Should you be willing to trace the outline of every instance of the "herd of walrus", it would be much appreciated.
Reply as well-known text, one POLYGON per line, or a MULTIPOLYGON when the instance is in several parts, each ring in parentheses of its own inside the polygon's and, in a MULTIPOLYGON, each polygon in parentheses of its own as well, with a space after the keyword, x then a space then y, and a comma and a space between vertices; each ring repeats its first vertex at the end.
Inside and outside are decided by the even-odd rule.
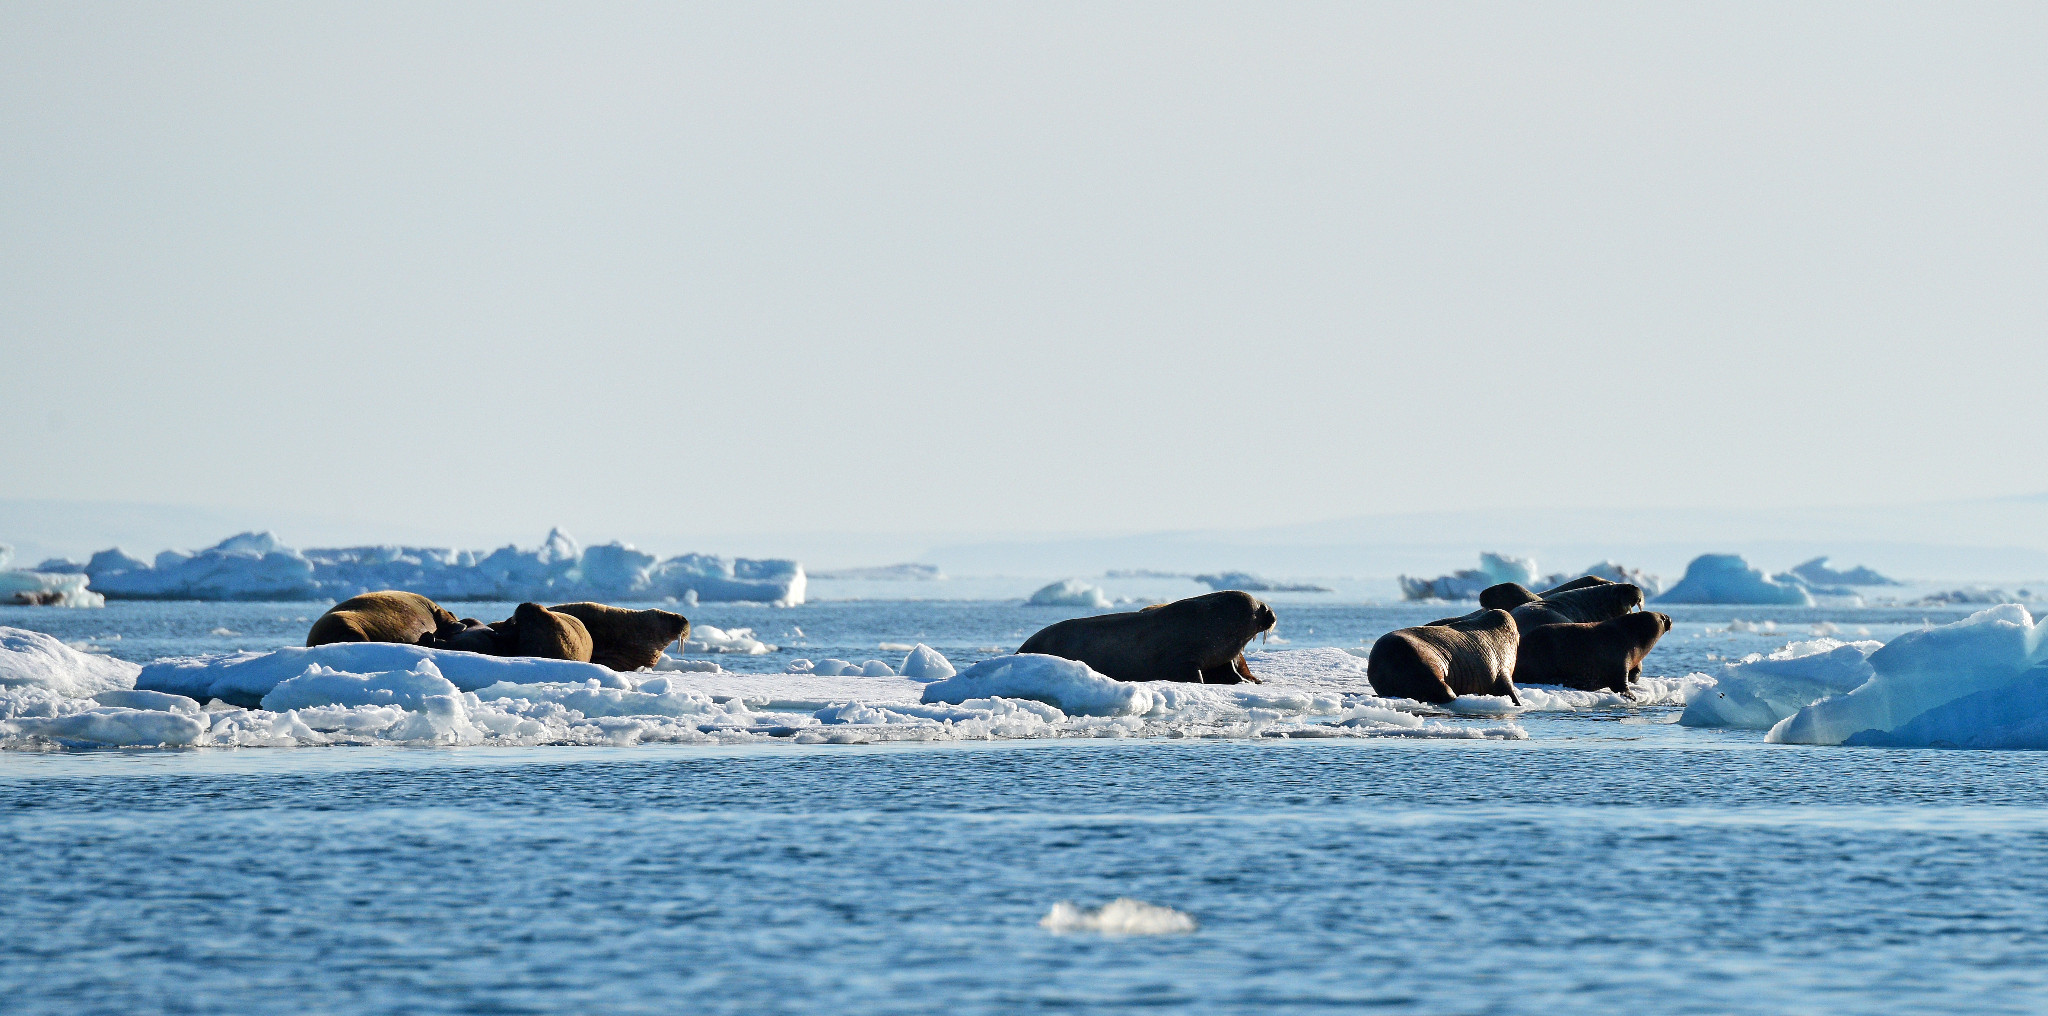
MULTIPOLYGON (((1367 660, 1368 681, 1378 695, 1442 705, 1461 695, 1504 696, 1519 705, 1518 682, 1629 694, 1644 658, 1672 625, 1669 615, 1639 610, 1645 599, 1641 588, 1588 575, 1538 593, 1512 582, 1489 587, 1480 594, 1478 611, 1388 633, 1374 642, 1367 660)), ((305 643, 388 642, 487 654, 593 662, 621 672, 654 667, 668 646, 688 636, 690 624, 682 615, 659 609, 634 610, 587 602, 549 606, 522 602, 510 618, 492 623, 457 617, 425 595, 381 590, 340 602, 316 619, 305 643)), ((1231 684, 1259 681, 1246 664, 1243 649, 1278 621, 1272 607, 1243 591, 1226 590, 1125 612, 1062 620, 1031 635, 1017 651, 1073 659, 1114 680, 1231 684)))

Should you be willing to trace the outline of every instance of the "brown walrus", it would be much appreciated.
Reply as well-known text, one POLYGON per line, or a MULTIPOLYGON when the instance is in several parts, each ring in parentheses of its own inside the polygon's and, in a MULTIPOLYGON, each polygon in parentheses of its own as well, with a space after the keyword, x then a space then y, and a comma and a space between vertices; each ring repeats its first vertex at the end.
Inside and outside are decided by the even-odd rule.
POLYGON ((1270 606, 1245 592, 1226 589, 1140 610, 1071 619, 1045 627, 1025 641, 1016 652, 1051 655, 1084 663, 1101 674, 1119 680, 1230 684, 1259 680, 1249 671, 1241 652, 1250 639, 1272 628, 1277 620, 1270 606))
POLYGON ((306 641, 308 647, 341 642, 381 642, 417 644, 440 633, 451 634, 461 628, 454 615, 427 597, 415 593, 387 590, 361 594, 336 604, 314 621, 306 641))
POLYGON ((632 610, 591 602, 578 602, 549 607, 550 611, 575 617, 583 623, 591 638, 593 647, 590 661, 617 671, 628 672, 655 666, 668 646, 688 636, 690 622, 682 615, 658 609, 632 610))
POLYGON ((1512 608, 1512 613, 1521 631, 1525 633, 1540 626, 1563 623, 1595 623, 1624 615, 1642 606, 1644 598, 1641 588, 1633 584, 1602 581, 1598 584, 1568 589, 1546 590, 1539 598, 1512 608))
POLYGON ((1600 622, 1549 624, 1523 632, 1513 673, 1517 684, 1555 684, 1588 691, 1607 690, 1629 695, 1629 684, 1641 676, 1641 663, 1673 622, 1667 614, 1646 611, 1630 613, 1600 622))
POLYGON ((1513 677, 1517 663, 1519 634, 1513 615, 1494 608, 1439 624, 1403 628, 1378 638, 1368 656, 1367 678, 1377 694, 1391 698, 1407 698, 1435 704, 1446 703, 1461 695, 1503 695, 1520 704, 1513 677))
POLYGON ((515 629, 516 655, 522 656, 590 662, 593 655, 593 640, 587 628, 580 619, 571 614, 555 612, 537 603, 527 602, 518 606, 509 622, 515 629))

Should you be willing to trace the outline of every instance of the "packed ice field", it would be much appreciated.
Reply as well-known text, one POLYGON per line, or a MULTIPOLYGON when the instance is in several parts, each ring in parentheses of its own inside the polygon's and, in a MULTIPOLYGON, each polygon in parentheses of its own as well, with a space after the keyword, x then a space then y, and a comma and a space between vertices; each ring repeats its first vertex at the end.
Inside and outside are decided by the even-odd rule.
POLYGON ((1469 695, 1442 707, 1374 695, 1364 664, 1373 638, 1445 613, 1445 604, 1318 604, 1274 596, 1280 624, 1271 638, 1248 646, 1245 659, 1263 683, 1228 686, 1116 682, 1072 661, 1009 652, 1035 628, 1094 608, 1037 607, 1020 601, 828 601, 783 608, 754 604, 700 604, 691 637, 650 670, 620 674, 589 663, 496 657, 379 643, 301 647, 312 603, 116 602, 98 611, 0 606, 0 746, 24 751, 127 747, 274 747, 363 744, 448 745, 863 743, 1031 738, 1453 738, 1510 740, 1579 735, 1619 723, 1672 725, 1666 735, 1819 744, 2033 748, 2048 746, 2048 678, 2041 629, 2027 608, 1667 607, 1675 626, 1652 653, 1630 695, 1525 685, 1520 706, 1501 698, 1469 695))

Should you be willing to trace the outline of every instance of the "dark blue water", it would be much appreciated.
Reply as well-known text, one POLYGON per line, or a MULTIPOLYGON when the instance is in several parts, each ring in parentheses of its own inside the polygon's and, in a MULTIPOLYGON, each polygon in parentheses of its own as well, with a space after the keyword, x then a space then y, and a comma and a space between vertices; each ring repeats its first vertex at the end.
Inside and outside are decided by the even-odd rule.
POLYGON ((1732 736, 1686 747, 1671 728, 1581 722, 1521 744, 1096 742, 932 748, 191 752, 8 758, 0 778, 0 899, 0 995, 11 1012, 945 1012, 1093 1011, 1281 1012, 2036 1012, 2048 1005, 2048 897, 2036 873, 2048 860, 2048 778, 2035 755, 1776 748, 1732 736), (1096 906, 1122 895, 1174 907, 1201 921, 1195 934, 1150 939, 1048 934, 1036 922, 1060 899, 1096 906))

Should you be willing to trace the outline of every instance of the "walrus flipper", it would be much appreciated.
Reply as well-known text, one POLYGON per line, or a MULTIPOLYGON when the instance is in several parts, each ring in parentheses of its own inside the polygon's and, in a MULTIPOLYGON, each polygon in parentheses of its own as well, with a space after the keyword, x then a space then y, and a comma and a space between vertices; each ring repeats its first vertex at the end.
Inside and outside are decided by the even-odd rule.
POLYGON ((1243 680, 1252 683, 1264 683, 1250 671, 1241 652, 1232 662, 1233 669, 1243 680))

